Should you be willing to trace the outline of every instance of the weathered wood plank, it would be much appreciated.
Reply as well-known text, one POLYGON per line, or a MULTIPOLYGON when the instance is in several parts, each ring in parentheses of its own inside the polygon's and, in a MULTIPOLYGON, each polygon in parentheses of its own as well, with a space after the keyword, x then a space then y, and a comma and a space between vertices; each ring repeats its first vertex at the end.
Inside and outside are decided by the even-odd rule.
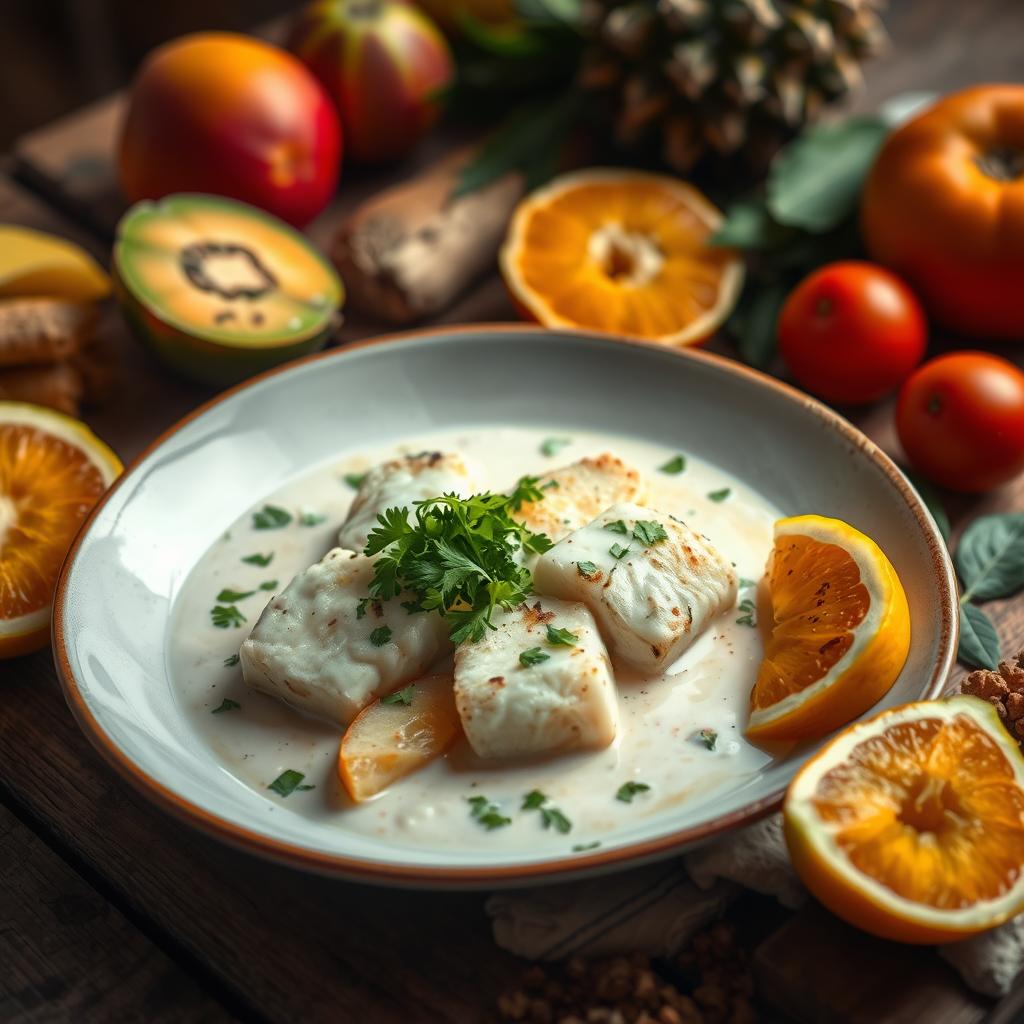
POLYGON ((0 1020, 23 1023, 61 1020, 174 1022, 184 1024, 217 1024, 234 1018, 175 963, 7 809, 0 805, 0 978, 0 1020))

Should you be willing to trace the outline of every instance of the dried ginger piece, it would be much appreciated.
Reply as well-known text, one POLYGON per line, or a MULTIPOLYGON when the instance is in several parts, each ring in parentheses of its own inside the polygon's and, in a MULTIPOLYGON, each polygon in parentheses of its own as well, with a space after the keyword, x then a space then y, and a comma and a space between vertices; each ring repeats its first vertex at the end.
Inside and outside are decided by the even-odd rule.
POLYGON ((43 297, 0 300, 0 368, 50 365, 75 357, 93 334, 97 319, 95 307, 69 301, 43 297))
POLYGON ((82 377, 78 370, 68 362, 60 362, 50 366, 29 366, 0 370, 0 400, 27 402, 48 407, 77 418, 85 390, 82 377))
POLYGON ((961 692, 988 700, 995 708, 1005 727, 1018 742, 1024 745, 1024 650, 1017 653, 1011 661, 1002 661, 996 670, 981 669, 971 672, 961 684, 961 692))

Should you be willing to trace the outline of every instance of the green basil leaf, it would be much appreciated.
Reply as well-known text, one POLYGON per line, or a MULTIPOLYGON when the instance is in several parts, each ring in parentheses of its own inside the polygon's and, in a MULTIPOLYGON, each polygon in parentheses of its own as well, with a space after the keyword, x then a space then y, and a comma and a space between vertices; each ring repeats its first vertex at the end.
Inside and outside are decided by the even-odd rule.
POLYGON ((977 668, 995 669, 1000 659, 1000 641, 994 625, 985 612, 975 605, 960 604, 960 637, 957 657, 959 661, 966 665, 977 668))
POLYGON ((728 207, 724 223, 710 240, 710 245, 742 249, 770 249, 782 244, 793 234, 792 229, 782 226, 772 219, 764 200, 758 197, 739 200, 728 207))
POLYGON ((767 184, 767 210, 779 224, 801 228, 814 232, 824 232, 836 226, 853 212, 858 202, 865 177, 888 131, 888 127, 880 118, 862 117, 831 124, 823 124, 807 130, 781 151, 770 168, 767 184))
POLYGON ((974 599, 984 600, 1009 596, 1024 586, 1024 513, 981 516, 968 526, 961 538, 955 554, 956 567, 966 587, 963 597, 964 602, 974 599))
POLYGON ((776 351, 776 326, 779 314, 788 295, 788 290, 785 285, 777 283, 756 287, 744 302, 736 318, 730 325, 730 330, 736 338, 740 353, 745 362, 757 368, 764 369, 769 365, 776 351))

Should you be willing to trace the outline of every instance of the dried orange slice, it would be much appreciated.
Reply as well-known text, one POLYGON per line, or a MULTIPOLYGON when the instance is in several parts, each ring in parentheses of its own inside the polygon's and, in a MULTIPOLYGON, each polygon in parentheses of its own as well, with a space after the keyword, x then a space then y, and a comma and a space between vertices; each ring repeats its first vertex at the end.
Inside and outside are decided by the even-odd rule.
POLYGON ((707 244, 723 220, 721 212, 693 187, 672 177, 628 170, 592 169, 562 176, 523 199, 515 213, 499 260, 506 284, 523 312, 545 326, 596 329, 679 346, 699 344, 712 334, 734 308, 743 282, 743 261, 735 252, 707 244))
POLYGON ((966 695, 942 701, 913 703, 884 712, 843 732, 802 768, 789 787, 784 807, 786 837, 793 864, 807 887, 838 916, 871 933, 904 942, 936 943, 964 937, 996 926, 1024 908, 1024 759, 990 703, 966 695))
POLYGON ((818 737, 846 723, 869 709, 893 685, 909 653, 910 631, 908 602, 897 574, 881 549, 868 537, 842 521, 814 515, 786 518, 775 523, 775 543, 767 565, 766 582, 772 619, 763 658, 751 696, 747 736, 755 740, 800 740, 818 737))
POLYGON ((90 509, 122 470, 117 456, 82 423, 52 410, 22 403, 0 402, 0 658, 17 656, 45 646, 49 633, 50 611, 58 573, 71 542, 90 509))
POLYGON ((453 679, 450 672, 426 676, 366 707, 350 724, 341 741, 338 766, 340 779, 353 800, 362 802, 382 791, 394 782, 420 768, 445 751, 459 735, 461 726, 454 699, 453 679))

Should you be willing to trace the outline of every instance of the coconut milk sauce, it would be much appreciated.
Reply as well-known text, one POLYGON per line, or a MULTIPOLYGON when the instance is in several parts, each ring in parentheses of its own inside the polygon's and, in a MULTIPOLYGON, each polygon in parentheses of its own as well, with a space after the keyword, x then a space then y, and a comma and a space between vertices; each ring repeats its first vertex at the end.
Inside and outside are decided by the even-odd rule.
MULTIPOLYGON (((292 512, 293 522, 281 529, 255 530, 250 510, 231 527, 192 571, 175 603, 168 646, 169 670, 181 709, 228 773, 293 813, 416 848, 479 848, 510 851, 550 844, 552 852, 627 834, 687 802, 703 803, 740 786, 772 759, 741 736, 747 702, 762 651, 758 629, 738 623, 736 609, 719 618, 662 676, 617 672, 621 718, 618 738, 607 750, 512 764, 480 761, 462 741, 449 753, 363 805, 352 805, 334 771, 341 731, 334 725, 308 718, 271 697, 247 689, 238 666, 227 665, 271 596, 331 548, 354 492, 343 478, 396 455, 430 449, 458 451, 485 467, 491 490, 504 490, 525 474, 535 475, 607 449, 645 472, 650 486, 649 505, 681 519, 706 534, 746 580, 761 577, 778 510, 738 480, 688 454, 684 473, 669 476, 657 469, 678 453, 632 437, 488 426, 427 435, 371 452, 344 455, 265 499, 292 512), (568 836, 543 830, 538 812, 518 810, 525 793, 540 788, 574 824, 568 836), (239 628, 214 628, 209 611, 222 587, 256 593, 235 603, 248 620, 239 628), (488 832, 471 818, 466 797, 481 794, 497 804, 513 824, 488 832), (315 788, 282 798, 266 788, 285 768, 302 772, 315 788), (651 789, 625 804, 614 795, 628 780, 646 783, 651 789), (572 442, 551 458, 540 453, 541 441, 550 436, 572 437, 572 442), (246 556, 274 553, 266 568, 241 561, 246 556), (705 728, 718 733, 714 750, 709 750, 698 734, 705 728), (211 714, 226 697, 241 704, 240 709, 211 714), (302 512, 327 516, 318 525, 300 525, 302 512), (718 503, 706 496, 726 487, 730 496, 718 503)), ((754 598, 753 588, 741 589, 740 599, 754 598)))

